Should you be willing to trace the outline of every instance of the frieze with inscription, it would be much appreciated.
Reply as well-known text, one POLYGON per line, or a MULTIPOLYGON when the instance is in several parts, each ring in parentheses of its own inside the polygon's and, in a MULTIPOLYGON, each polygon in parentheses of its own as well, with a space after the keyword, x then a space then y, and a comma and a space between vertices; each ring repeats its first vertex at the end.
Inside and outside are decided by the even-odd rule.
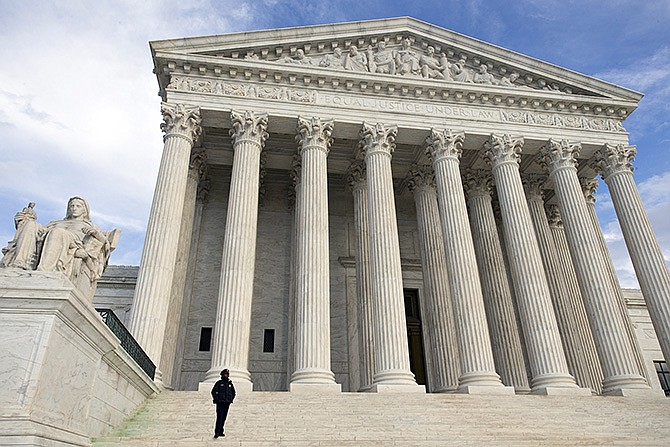
POLYGON ((415 101, 375 98, 359 96, 324 93, 312 90, 281 86, 261 86, 252 84, 234 83, 218 80, 210 80, 173 76, 168 86, 169 90, 187 91, 220 95, 274 100, 328 106, 356 108, 387 112, 409 113, 430 116, 439 116, 447 118, 463 118, 491 122, 511 123, 614 132, 626 132, 621 122, 616 119, 578 116, 518 110, 489 109, 443 104, 427 101, 415 101))

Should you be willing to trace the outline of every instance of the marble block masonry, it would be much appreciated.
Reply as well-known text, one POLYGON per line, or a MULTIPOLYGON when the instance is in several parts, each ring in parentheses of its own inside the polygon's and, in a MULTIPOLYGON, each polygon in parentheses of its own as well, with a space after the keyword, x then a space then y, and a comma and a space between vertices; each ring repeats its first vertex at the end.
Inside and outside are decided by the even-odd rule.
POLYGON ((638 93, 410 18, 398 18, 150 42, 162 101, 164 148, 130 319, 130 329, 157 366, 157 385, 178 390, 208 389, 226 367, 240 392, 288 390, 308 394, 346 391, 510 394, 635 395, 650 393, 650 380, 657 380, 640 348, 584 185, 601 176, 608 186, 641 287, 641 293, 665 358, 670 358, 670 276, 634 182, 631 163, 636 152, 622 123, 643 97, 638 93))

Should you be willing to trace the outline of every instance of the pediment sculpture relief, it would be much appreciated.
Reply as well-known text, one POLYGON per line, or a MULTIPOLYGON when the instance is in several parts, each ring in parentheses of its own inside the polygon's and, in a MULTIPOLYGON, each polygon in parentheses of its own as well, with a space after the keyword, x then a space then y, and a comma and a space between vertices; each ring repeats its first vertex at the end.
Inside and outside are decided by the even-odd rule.
POLYGON ((14 238, 1 252, 5 255, 0 262, 0 267, 18 268, 26 270, 53 271, 62 273, 91 301, 97 282, 106 267, 111 253, 116 248, 121 230, 101 231, 90 219, 90 209, 88 203, 80 197, 69 198, 65 219, 53 221, 44 226, 37 223, 37 215, 34 209, 35 203, 31 202, 15 215, 16 232, 14 238))
POLYGON ((418 49, 412 46, 412 40, 405 36, 398 46, 390 47, 386 40, 381 40, 374 45, 369 45, 364 50, 355 45, 348 45, 346 51, 337 45, 332 52, 311 57, 301 48, 292 48, 292 54, 274 59, 266 53, 262 58, 252 50, 247 51, 243 59, 274 62, 282 64, 304 65, 351 71, 375 73, 468 83, 494 85, 508 87, 553 91, 573 94, 572 89, 540 78, 499 67, 494 67, 493 63, 483 63, 478 57, 470 58, 465 54, 454 55, 453 51, 439 51, 432 45, 424 45, 425 49, 418 49), (494 74, 494 68, 501 74, 494 74), (452 55, 450 61, 447 53, 452 55))

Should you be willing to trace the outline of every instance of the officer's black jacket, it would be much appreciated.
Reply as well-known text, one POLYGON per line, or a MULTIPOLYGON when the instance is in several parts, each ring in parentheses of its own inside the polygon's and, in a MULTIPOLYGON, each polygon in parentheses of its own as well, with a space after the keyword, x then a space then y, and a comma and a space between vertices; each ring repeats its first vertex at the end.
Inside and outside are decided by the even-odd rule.
POLYGON ((228 379, 223 379, 218 381, 217 381, 212 390, 211 393, 214 403, 232 403, 234 399, 236 394, 235 389, 232 382, 228 379))

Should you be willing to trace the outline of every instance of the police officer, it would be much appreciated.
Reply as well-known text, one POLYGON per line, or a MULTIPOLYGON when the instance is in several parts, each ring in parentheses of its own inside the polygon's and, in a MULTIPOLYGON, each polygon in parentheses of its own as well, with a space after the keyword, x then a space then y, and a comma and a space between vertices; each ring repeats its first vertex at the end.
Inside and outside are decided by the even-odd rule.
POLYGON ((234 400, 236 393, 232 382, 229 378, 229 369, 225 369, 221 371, 221 380, 217 381, 211 392, 214 404, 216 404, 216 418, 214 439, 224 435, 224 425, 230 405, 234 400))

